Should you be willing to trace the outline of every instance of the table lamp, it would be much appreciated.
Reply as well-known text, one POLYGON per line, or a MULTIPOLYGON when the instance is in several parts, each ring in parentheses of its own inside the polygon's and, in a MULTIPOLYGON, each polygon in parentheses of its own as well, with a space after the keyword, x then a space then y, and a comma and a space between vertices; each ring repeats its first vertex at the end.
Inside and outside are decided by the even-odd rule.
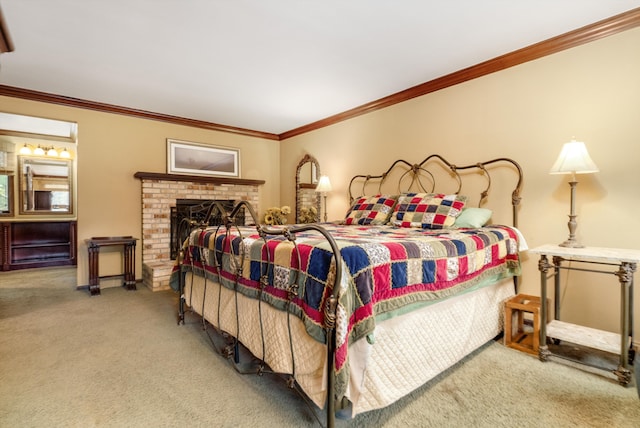
POLYGON ((327 222, 327 193, 331 191, 332 187, 328 176, 324 175, 320 177, 320 178, 316 187, 315 191, 319 193, 323 196, 324 205, 323 210, 324 208, 324 221, 327 222))
POLYGON ((576 178, 576 174, 594 173, 599 171, 597 167, 589 155, 584 143, 572 139, 572 141, 565 143, 557 160, 550 170, 550 174, 572 174, 571 180, 569 184, 571 188, 571 196, 569 220, 568 224, 569 232, 569 238, 564 242, 558 245, 563 247, 578 248, 585 247, 575 238, 575 233, 577 226, 575 207, 575 196, 577 183, 576 178))

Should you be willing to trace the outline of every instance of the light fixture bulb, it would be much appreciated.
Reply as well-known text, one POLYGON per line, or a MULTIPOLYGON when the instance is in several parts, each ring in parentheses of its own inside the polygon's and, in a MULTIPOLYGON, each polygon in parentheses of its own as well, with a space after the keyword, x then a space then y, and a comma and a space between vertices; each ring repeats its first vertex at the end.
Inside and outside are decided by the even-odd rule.
POLYGON ((44 155, 45 153, 44 149, 39 145, 38 146, 34 151, 34 154, 37 155, 44 155))
POLYGON ((26 142, 23 147, 20 148, 19 153, 21 155, 30 155, 31 153, 31 149, 27 146, 26 142))
POLYGON ((50 147, 52 148, 49 148, 47 152, 46 151, 47 156, 56 157, 58 156, 58 152, 56 151, 54 147, 50 147))
POLYGON ((70 153, 65 147, 64 150, 60 153, 60 157, 68 159, 71 157, 70 153))

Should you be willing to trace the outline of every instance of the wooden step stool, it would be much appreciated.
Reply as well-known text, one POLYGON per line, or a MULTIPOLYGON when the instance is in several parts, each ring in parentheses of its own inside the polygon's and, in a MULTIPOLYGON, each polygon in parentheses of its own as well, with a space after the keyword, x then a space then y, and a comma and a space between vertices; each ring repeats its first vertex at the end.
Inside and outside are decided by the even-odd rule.
POLYGON ((505 325, 504 340, 505 346, 510 347, 537 356, 539 349, 539 339, 541 302, 540 297, 522 294, 518 294, 505 302, 505 325), (524 331, 524 313, 531 313, 533 316, 533 331, 524 331), (518 318, 514 325, 514 317, 518 318))

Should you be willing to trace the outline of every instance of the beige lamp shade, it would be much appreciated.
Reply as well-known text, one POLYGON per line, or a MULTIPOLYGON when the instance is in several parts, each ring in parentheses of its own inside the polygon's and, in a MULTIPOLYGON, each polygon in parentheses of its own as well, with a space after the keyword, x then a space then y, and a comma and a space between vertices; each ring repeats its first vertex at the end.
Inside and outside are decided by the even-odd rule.
POLYGON ((564 145, 559 156, 550 171, 550 174, 581 174, 598 172, 599 170, 589 155, 586 147, 583 142, 573 140, 564 144, 564 145))
POLYGON ((332 191, 332 187, 328 176, 324 175, 322 176, 321 176, 319 180, 315 190, 316 192, 325 193, 332 191))

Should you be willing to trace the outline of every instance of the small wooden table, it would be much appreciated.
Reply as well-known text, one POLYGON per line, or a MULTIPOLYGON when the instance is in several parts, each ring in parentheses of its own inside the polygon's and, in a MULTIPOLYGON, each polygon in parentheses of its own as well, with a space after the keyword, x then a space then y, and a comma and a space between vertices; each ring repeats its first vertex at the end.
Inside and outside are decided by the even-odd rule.
POLYGON ((91 296, 96 295, 100 295, 100 278, 123 277, 123 286, 128 290, 136 290, 135 265, 135 250, 137 238, 130 236, 118 236, 116 237, 93 237, 85 241, 88 247, 89 261, 89 291, 91 296), (99 276, 99 256, 100 248, 104 246, 122 246, 124 266, 124 270, 123 274, 103 276, 99 276))

